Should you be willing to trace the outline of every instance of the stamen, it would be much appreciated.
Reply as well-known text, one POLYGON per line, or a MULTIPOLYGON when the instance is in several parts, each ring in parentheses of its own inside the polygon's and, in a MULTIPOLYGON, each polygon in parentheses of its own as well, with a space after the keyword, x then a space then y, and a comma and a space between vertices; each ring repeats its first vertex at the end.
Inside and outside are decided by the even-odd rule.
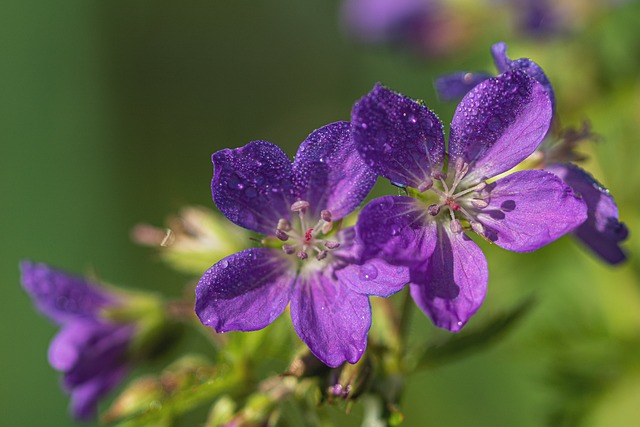
POLYGON ((440 204, 433 204, 429 206, 428 206, 427 210, 430 215, 433 216, 437 216, 440 211, 442 205, 440 204))
POLYGON ((470 224, 473 230, 474 231, 479 234, 483 234, 485 232, 485 228, 482 223, 475 221, 471 221, 470 224))
POLYGON ((458 234, 462 232, 462 226, 459 220, 455 219, 454 218, 451 222, 451 231, 454 233, 458 234))
POLYGON ((301 250, 296 253, 298 254, 296 254, 299 259, 304 260, 308 258, 308 254, 303 250, 301 250))
POLYGON ((278 229, 275 234, 278 239, 282 241, 286 241, 289 240, 289 236, 285 231, 278 229))
POLYGON ((432 188, 433 184, 433 180, 429 178, 428 178, 417 187, 419 188, 417 188, 420 193, 422 193, 432 188))
POLYGON ((291 224, 287 219, 283 218, 282 218, 278 221, 277 230, 288 231, 290 231, 292 228, 291 224))
POLYGON ((295 246, 288 244, 286 244, 282 246, 282 250, 287 254, 290 255, 294 253, 295 251, 295 246))
POLYGON ((291 210, 296 212, 300 212, 310 206, 309 202, 301 200, 298 200, 292 204, 290 208, 291 210))
POLYGON ((455 194, 452 197, 456 198, 474 191, 479 191, 483 190, 486 186, 487 185, 485 182, 481 182, 481 183, 455 194))
POLYGON ((471 200, 471 204, 475 207, 479 209, 483 209, 487 207, 488 206, 488 202, 482 199, 477 199, 477 198, 471 200))
POLYGON ((330 211, 326 210, 322 210, 320 215, 321 215, 322 220, 326 221, 327 222, 331 222, 332 220, 332 215, 330 211))
POLYGON ((336 241, 326 241, 325 240, 324 245, 327 249, 335 249, 339 247, 340 245, 340 243, 336 241))
POLYGON ((446 180, 447 176, 444 172, 435 170, 437 171, 431 171, 431 177, 438 180, 446 180))
POLYGON ((316 255, 316 259, 318 260, 322 260, 326 258, 328 254, 329 253, 325 250, 323 250, 316 255))
POLYGON ((323 234, 327 234, 332 230, 333 224, 332 222, 326 222, 322 227, 322 232, 323 234))

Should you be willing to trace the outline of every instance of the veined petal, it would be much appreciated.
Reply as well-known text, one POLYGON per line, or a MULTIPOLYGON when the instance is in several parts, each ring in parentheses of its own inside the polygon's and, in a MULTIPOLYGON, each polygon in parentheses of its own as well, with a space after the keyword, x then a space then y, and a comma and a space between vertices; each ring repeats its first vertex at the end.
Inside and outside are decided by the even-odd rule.
POLYGON ((576 228, 587 219, 587 210, 584 200, 573 192, 571 188, 555 175, 549 172, 538 170, 526 170, 511 174, 491 184, 484 190, 488 195, 486 199, 490 204, 479 212, 476 217, 486 228, 485 236, 499 246, 512 251, 521 252, 533 251, 553 241, 576 228))
POLYGON ((372 295, 382 297, 388 297, 401 290, 410 281, 409 271, 408 267, 392 265, 378 258, 374 258, 360 265, 354 264, 350 264, 343 268, 336 270, 335 274, 342 283, 348 286, 355 292, 366 295, 372 295))
POLYGON ((373 170, 366 165, 356 150, 351 138, 349 122, 337 122, 325 126, 313 132, 301 145, 297 153, 293 166, 293 178, 296 196, 303 200, 310 202, 311 218, 319 218, 321 210, 325 209, 330 211, 334 220, 340 219, 355 210, 368 194, 375 183, 377 177, 373 170))
POLYGON ((497 175, 510 169, 515 166, 535 151, 548 130, 552 115, 551 103, 545 90, 540 84, 520 70, 515 70, 485 81, 473 88, 458 105, 452 123, 449 150, 450 164, 454 164, 458 156, 471 165, 470 170, 463 182, 474 183, 497 175))
POLYGON ((381 257, 390 263, 403 265, 411 267, 416 263, 422 264, 430 256, 434 249, 436 239, 435 224, 419 201, 410 197, 396 196, 385 196, 373 200, 364 207, 360 213, 356 227, 358 237, 364 247, 363 259, 381 257))
POLYGON ((438 96, 444 101, 450 101, 462 99, 472 88, 491 77, 491 75, 487 73, 469 72, 462 71, 447 75, 442 76, 436 79, 435 85, 438 96))
POLYGON ((293 200, 293 185, 291 180, 292 164, 286 154, 278 146, 266 141, 253 141, 241 148, 220 150, 212 155, 214 171, 211 187, 213 199, 219 210, 231 221, 240 226, 260 233, 274 235, 279 218, 289 218, 290 213, 289 208, 293 200))
POLYGON ((422 268, 412 269, 410 289, 412 297, 418 306, 428 315, 436 326, 455 332, 459 331, 480 307, 486 295, 488 279, 488 272, 486 260, 480 248, 469 238, 463 233, 452 233, 447 226, 438 226, 438 243, 432 255, 422 268))
POLYGON ((608 190, 584 170, 572 164, 553 164, 545 169, 558 176, 577 193, 581 195, 587 207, 587 219, 574 231, 574 235, 605 261, 611 264, 618 264, 627 259, 624 252, 618 244, 628 238, 628 230, 624 224, 619 221, 618 210, 615 202, 608 190))
POLYGON ((357 102, 352 109, 352 134, 357 149, 367 164, 373 168, 375 172, 392 181, 402 184, 417 187, 429 177, 432 170, 441 170, 444 158, 444 135, 442 125, 437 116, 426 107, 411 99, 390 90, 377 83, 372 91, 357 102))
POLYGON ((232 255, 223 259, 206 271, 197 285, 195 309, 196 313, 203 324, 214 328, 218 333, 230 331, 250 331, 262 329, 274 321, 284 310, 290 299, 295 276, 295 269, 287 258, 278 249, 264 248, 251 248, 232 255))
POLYGON ((539 65, 527 58, 522 58, 515 60, 511 60, 507 55, 507 46, 505 42, 500 42, 493 45, 491 49, 495 64, 500 73, 518 69, 523 71, 528 75, 540 83, 545 89, 551 101, 553 108, 555 105, 555 97, 553 88, 547 76, 539 65))
POLYGON ((299 336, 308 346, 314 355, 327 365, 331 367, 337 367, 344 362, 355 363, 360 359, 366 347, 367 341, 367 334, 371 324, 371 310, 368 296, 353 292, 349 287, 320 271, 299 275, 295 288, 290 307, 293 326, 299 336))
POLYGON ((31 296, 35 304, 40 311, 58 323, 62 323, 81 318, 95 318, 103 307, 115 303, 116 298, 93 284, 82 278, 70 275, 55 269, 45 264, 24 261, 20 263, 22 285, 31 296))

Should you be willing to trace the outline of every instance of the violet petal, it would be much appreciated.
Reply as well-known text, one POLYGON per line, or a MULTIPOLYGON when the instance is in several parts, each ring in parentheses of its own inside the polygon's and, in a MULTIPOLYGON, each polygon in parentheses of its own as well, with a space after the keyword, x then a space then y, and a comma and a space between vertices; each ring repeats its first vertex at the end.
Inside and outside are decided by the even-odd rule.
POLYGON ((573 190, 554 174, 540 170, 526 170, 511 174, 491 184, 487 188, 489 205, 478 213, 477 218, 486 228, 485 236, 499 246, 512 251, 521 252, 533 251, 553 241, 576 228, 587 219, 587 209, 584 201, 572 191, 573 190))
POLYGON ((378 83, 370 93, 359 100, 354 106, 352 112, 352 132, 356 148, 368 164, 375 172, 396 183, 417 187, 429 177, 432 170, 441 170, 444 158, 444 136, 442 124, 434 113, 424 106, 413 100, 390 90, 378 83))
POLYGON ((308 346, 314 355, 329 367, 337 367, 344 362, 355 363, 360 359, 366 347, 367 341, 367 334, 371 324, 371 312, 369 300, 367 296, 354 292, 347 286, 332 278, 330 271, 325 273, 321 272, 314 272, 299 276, 295 288, 291 301, 291 315, 294 328, 299 336, 308 346))
POLYGON ((88 421, 96 417, 98 403, 101 398, 117 386, 124 378, 128 371, 127 367, 121 366, 116 369, 105 373, 86 382, 76 387, 71 390, 71 411, 73 415, 77 420, 88 421))
POLYGON ((522 58, 515 60, 509 59, 507 55, 507 46, 505 42, 500 42, 493 45, 491 49, 492 54, 496 67, 500 73, 518 69, 523 71, 528 75, 540 83, 545 89, 551 101, 553 107, 555 107, 555 97, 552 85, 548 78, 540 66, 533 61, 527 58, 522 58))
POLYGON ((279 218, 289 218, 290 214, 289 208, 293 201, 292 164, 286 154, 274 144, 264 141, 253 141, 241 148, 220 150, 212 155, 214 171, 211 187, 213 199, 219 210, 232 222, 244 228, 265 234, 274 234, 279 218))
POLYGON ((587 220, 574 231, 574 235, 605 261, 611 264, 617 264, 626 260, 626 255, 618 244, 628 238, 628 230, 624 224, 619 221, 618 210, 615 202, 608 190, 584 170, 572 164, 552 164, 545 169, 558 176, 577 193, 581 195, 587 206, 587 220))
POLYGON ((293 166, 293 178, 296 196, 310 203, 311 218, 319 218, 321 210, 325 209, 331 212, 333 220, 339 220, 356 209, 368 194, 375 183, 377 176, 364 162, 356 150, 351 138, 349 122, 337 122, 325 126, 315 131, 303 142, 298 150, 293 166))
POLYGON ((392 265, 380 259, 374 258, 361 265, 354 264, 350 264, 344 268, 336 270, 335 274, 341 282, 348 286, 355 292, 366 295, 372 295, 382 297, 388 297, 403 289, 405 285, 409 282, 409 269, 406 267, 392 265))
POLYGON ((452 233, 447 226, 438 226, 438 243, 432 255, 422 268, 412 269, 412 281, 410 285, 410 292, 415 302, 431 319, 435 325, 453 332, 459 331, 480 307, 486 295, 488 279, 488 272, 486 260, 480 248, 468 237, 463 233, 452 233))
POLYGON ((485 81, 473 88, 458 105, 452 122, 449 152, 451 165, 459 157, 472 166, 464 181, 472 183, 495 176, 512 168, 531 154, 539 146, 549 127, 552 115, 551 103, 543 87, 523 72, 516 70, 485 81))
POLYGON ((204 273, 197 286, 195 309, 196 313, 203 324, 214 328, 218 333, 235 330, 244 331, 259 330, 273 322, 284 310, 290 299, 295 276, 295 269, 291 264, 292 260, 288 258, 279 249, 263 248, 251 248, 227 257, 217 263, 204 273))
POLYGON ((20 265, 22 285, 31 296, 35 304, 40 311, 58 323, 62 323, 80 318, 94 318, 103 307, 114 303, 116 299, 98 287, 79 277, 73 276, 52 268, 45 264, 35 263, 28 261, 22 261, 20 265))
POLYGON ((356 227, 358 237, 365 248, 363 255, 364 259, 380 256, 390 263, 411 266, 430 257, 434 249, 436 237, 434 221, 431 220, 421 202, 410 197, 398 196, 385 196, 373 200, 366 205, 360 213, 356 227))

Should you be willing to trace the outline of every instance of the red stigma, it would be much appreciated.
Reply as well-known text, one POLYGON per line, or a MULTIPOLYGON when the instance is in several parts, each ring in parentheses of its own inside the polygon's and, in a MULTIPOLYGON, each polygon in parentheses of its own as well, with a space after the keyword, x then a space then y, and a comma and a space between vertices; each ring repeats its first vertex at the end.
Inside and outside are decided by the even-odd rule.
POLYGON ((448 199, 446 202, 446 203, 449 207, 455 211, 457 211, 461 209, 461 206, 453 200, 452 199, 448 199))
POLYGON ((313 237, 312 235, 313 229, 312 227, 305 232, 305 242, 310 242, 313 237))

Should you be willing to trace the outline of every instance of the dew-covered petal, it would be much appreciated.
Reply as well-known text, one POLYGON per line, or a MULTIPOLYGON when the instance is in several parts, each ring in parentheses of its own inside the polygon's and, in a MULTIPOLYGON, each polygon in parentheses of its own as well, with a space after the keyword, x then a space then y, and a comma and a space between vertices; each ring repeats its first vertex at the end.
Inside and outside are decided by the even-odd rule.
POLYGON ((409 281, 409 271, 408 267, 392 265, 378 258, 374 258, 360 265, 356 264, 350 264, 343 268, 336 270, 335 274, 342 283, 348 286, 355 292, 362 294, 383 297, 388 297, 401 290, 409 281))
POLYGON ((217 207, 230 221, 244 228, 265 234, 274 234, 279 218, 289 218, 289 209, 293 199, 293 185, 291 180, 292 164, 286 154, 278 146, 266 141, 253 141, 241 148, 220 150, 212 155, 214 171, 211 187, 213 199, 217 207))
POLYGON ((462 71, 440 77, 436 79, 435 86, 438 96, 444 101, 452 101, 461 99, 475 86, 491 77, 489 73, 469 72, 462 71))
POLYGON ((273 322, 284 310, 290 299, 295 276, 295 267, 291 264, 292 260, 287 258, 280 250, 268 248, 251 248, 232 255, 221 260, 204 273, 197 286, 195 310, 202 324, 213 327, 218 333, 230 331, 251 331, 261 329, 273 322))
POLYGON ((531 154, 539 146, 549 127, 552 115, 551 103, 545 90, 540 84, 520 70, 515 70, 485 81, 473 88, 458 105, 452 122, 449 152, 451 165, 460 157, 471 165, 470 171, 463 182, 472 183, 495 176, 512 168, 531 154))
POLYGON ((533 251, 553 241, 576 228, 587 219, 587 210, 584 200, 573 192, 559 177, 549 172, 538 170, 526 170, 511 174, 487 186, 484 191, 487 195, 485 199, 490 204, 478 213, 477 218, 486 228, 485 236, 499 246, 509 250, 520 252, 533 251))
POLYGON ((428 261, 424 266, 412 270, 411 275, 410 292, 415 302, 431 319, 436 326, 454 332, 459 331, 480 307, 486 295, 488 279, 488 270, 486 260, 480 248, 468 237, 463 233, 454 233, 446 226, 439 226, 438 231, 438 241, 435 249, 428 261))
POLYGON ((107 372, 71 389, 71 411, 75 419, 83 421, 87 421, 95 419, 99 400, 117 386, 124 378, 128 371, 127 367, 121 366, 112 371, 107 372))
POLYGON ((411 99, 390 90, 378 83, 370 93, 363 97, 354 106, 352 112, 352 130, 354 142, 358 151, 375 172, 396 183, 417 187, 429 177, 432 170, 441 170, 444 157, 444 138, 443 127, 437 116, 426 107, 411 99))
POLYGON ((628 237, 628 228, 619 221, 618 210, 615 202, 608 190, 584 170, 572 164, 552 164, 545 169, 560 177, 568 185, 572 188, 574 192, 581 195, 587 207, 587 220, 574 230, 574 235, 606 262, 613 264, 617 264, 626 260, 626 255, 619 245, 623 241, 628 237))
POLYGON ((293 167, 293 179, 296 196, 300 199, 310 202, 310 212, 312 218, 319 218, 321 210, 330 210, 333 220, 340 219, 356 209, 368 194, 375 183, 377 177, 373 170, 366 165, 356 150, 351 138, 349 122, 337 122, 325 126, 313 132, 301 145, 297 152, 293 167))
POLYGON ((493 45, 491 49, 492 54, 496 67, 500 73, 518 69, 523 71, 528 75, 540 83, 545 89, 550 99, 553 107, 555 105, 555 97, 552 85, 548 78, 540 66, 533 61, 527 58, 522 58, 515 60, 509 59, 507 55, 507 46, 505 42, 500 42, 493 45))
POLYGON ((21 275, 21 281, 24 288, 31 296, 38 309, 47 316, 59 324, 80 318, 95 318, 103 307, 115 303, 116 297, 95 285, 82 278, 67 274, 42 263, 33 263, 29 261, 22 261, 20 265, 21 275))
POLYGON ((355 363, 360 359, 366 347, 367 341, 367 334, 371 324, 371 310, 368 296, 353 292, 349 287, 331 277, 331 271, 323 272, 317 271, 299 275, 297 280, 290 307, 293 326, 299 336, 307 345, 315 356, 330 367, 337 367, 344 362, 355 363))
POLYGON ((410 197, 398 196, 385 196, 373 200, 364 207, 360 213, 356 227, 358 238, 364 248, 362 256, 365 259, 380 257, 393 264, 404 265, 410 267, 417 263, 421 264, 425 260, 430 257, 434 249, 436 240, 435 223, 428 215, 422 203, 410 197))

